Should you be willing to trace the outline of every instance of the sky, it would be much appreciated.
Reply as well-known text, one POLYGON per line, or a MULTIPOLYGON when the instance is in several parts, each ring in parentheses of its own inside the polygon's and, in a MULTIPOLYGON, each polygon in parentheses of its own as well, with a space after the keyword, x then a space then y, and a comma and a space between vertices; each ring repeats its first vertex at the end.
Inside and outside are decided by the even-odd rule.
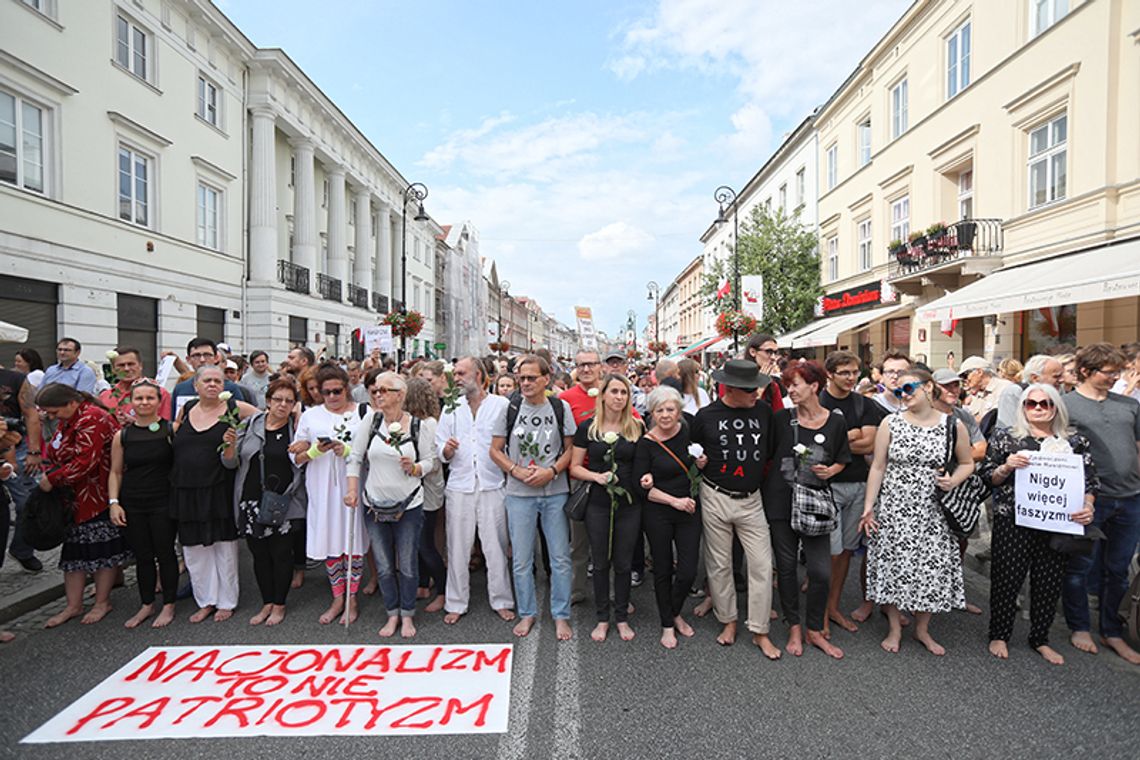
POLYGON ((715 188, 724 183, 740 190, 794 126, 831 95, 908 6, 911 0, 569 0, 421 0, 417 2, 324 0, 214 0, 258 47, 282 47, 407 179, 428 185, 427 212, 442 225, 470 221, 480 232, 481 255, 495 259, 500 277, 510 281, 512 294, 531 296, 561 321, 574 325, 574 305, 591 306, 597 328, 614 335, 635 309, 640 332, 653 308, 645 286, 652 279, 663 289, 702 250, 699 238, 716 217, 715 188))

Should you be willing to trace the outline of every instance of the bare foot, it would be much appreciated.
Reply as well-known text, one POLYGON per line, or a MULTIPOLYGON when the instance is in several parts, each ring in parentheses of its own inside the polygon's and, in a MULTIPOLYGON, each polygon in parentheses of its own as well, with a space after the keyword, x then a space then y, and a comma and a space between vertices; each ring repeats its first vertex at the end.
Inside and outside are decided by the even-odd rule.
POLYGON ((694 608, 693 613, 696 617, 701 618, 705 617, 712 610, 713 602, 710 596, 706 596, 704 600, 703 600, 694 608))
POLYGON ((362 593, 369 596, 376 594, 378 590, 378 580, 374 575, 371 580, 362 588, 362 593))
POLYGON ((112 606, 108 603, 96 603, 88 613, 81 619, 81 623, 85 625, 91 625, 99 622, 112 610, 112 606))
POLYGON ((1135 650, 1125 642, 1123 638, 1117 637, 1106 638, 1102 636, 1101 640, 1102 644, 1111 649, 1127 662, 1133 665, 1140 665, 1140 653, 1135 650))
POLYGON ((663 628, 660 642, 663 647, 667 649, 675 649, 677 646, 677 640, 673 628, 663 628))
POLYGON ((343 613, 345 602, 343 596, 335 596, 329 608, 318 619, 320 624, 327 625, 331 623, 335 620, 343 613))
POLYGON ((593 641, 598 642, 602 642, 606 639, 608 632, 609 624, 605 622, 598 622, 591 632, 590 636, 593 641))
POLYGON ((213 618, 214 622, 224 622, 232 617, 234 610, 230 609, 218 609, 215 613, 213 618))
POLYGON ((12 641, 16 638, 16 635, 8 631, 0 631, 0 644, 10 643, 12 641))
POLYGON ((897 630, 891 630, 881 643, 881 647, 886 651, 890 653, 896 653, 900 650, 901 634, 901 629, 897 630))
POLYGON ((835 659, 842 659, 844 655, 843 651, 838 647, 832 644, 823 636, 821 632, 808 630, 807 639, 808 643, 819 649, 829 656, 835 659))
POLYGON ((390 616, 384 626, 377 632, 380 637, 388 638, 394 635, 399 624, 399 616, 390 616))
POLYGON ((779 616, 778 612, 774 609, 770 609, 770 611, 769 616, 770 620, 778 620, 779 616))
POLYGON ((980 607, 974 604, 967 602, 965 606, 965 610, 970 614, 977 615, 981 615, 983 611, 980 607))
POLYGON ((991 655, 999 659, 1005 660, 1009 657, 1007 642, 1000 640, 992 640, 989 644, 988 649, 991 655))
POLYGON ((942 656, 945 654, 945 649, 933 639, 929 632, 921 632, 916 631, 913 638, 923 644, 933 655, 942 656))
POLYGON ((271 613, 265 622, 265 626, 274 626, 280 623, 285 619, 286 613, 286 609, 284 605, 272 605, 272 609, 271 613))
POLYGON ((682 616, 679 615, 674 618, 674 621, 676 632, 685 637, 691 637, 695 634, 693 629, 682 616))
POLYGON ((736 629, 737 625, 735 621, 724 624, 722 631, 716 638, 717 643, 723 646, 729 646, 734 644, 736 636, 736 629))
POLYGON ((172 623, 175 617, 175 604, 169 604, 164 606, 152 624, 152 628, 162 628, 167 626, 172 623))
POLYGON ((305 570, 302 568, 295 568, 293 572, 291 583, 290 585, 292 589, 298 589, 302 587, 304 580, 304 574, 305 570))
POLYGON ((356 599, 354 595, 348 597, 348 604, 347 611, 343 613, 338 622, 343 625, 345 622, 346 615, 348 624, 356 622, 358 615, 358 609, 356 599))
POLYGON ((82 607, 78 608, 67 607, 57 615, 53 616, 46 621, 44 627, 47 628, 53 628, 61 625, 71 619, 82 615, 84 611, 82 607))
POLYGON ((516 615, 513 609, 504 608, 495 611, 501 619, 508 622, 515 620, 516 615))
POLYGON ((145 604, 140 607, 138 612, 124 623, 124 628, 131 629, 138 627, 143 622, 150 617, 153 612, 153 604, 145 604))
POLYGON ((192 623, 200 623, 207 619, 210 615, 214 613, 215 609, 213 606, 207 606, 201 608, 192 615, 188 620, 192 623))
POLYGON ((621 640, 626 641, 632 641, 635 637, 635 632, 627 622, 618 622, 616 625, 621 640))
POLYGON ((555 619, 556 634, 558 641, 569 641, 572 637, 573 634, 571 626, 568 620, 562 619, 555 619))
POLYGON ((850 614, 851 619, 857 623, 863 623, 868 619, 873 611, 874 607, 873 603, 869 601, 864 601, 861 605, 850 614))
POLYGON ((518 622, 513 629, 513 634, 518 637, 524 637, 528 635, 535 623, 535 618, 525 616, 520 618, 518 622))
POLYGON ((775 645, 767 634, 754 633, 752 637, 753 644, 761 649, 762 653, 770 660, 778 660, 782 655, 780 648, 775 645))
POLYGON ((636 610, 635 605, 630 601, 627 605, 627 615, 633 615, 636 610))
POLYGON ((788 653, 796 657, 802 656, 803 650, 803 645, 802 626, 795 625, 790 628, 788 641, 785 648, 788 653))
POLYGON ((430 603, 425 606, 424 611, 430 613, 440 612, 444 607, 445 603, 445 597, 441 594, 437 594, 435 598, 430 603))
POLYGON ((1070 639, 1072 646, 1081 651, 1092 654, 1097 654, 1099 650, 1088 631, 1078 631, 1072 633, 1070 639))
POLYGON ((408 616, 401 616, 400 620, 401 622, 401 637, 406 639, 413 638, 416 634, 417 631, 412 617, 408 616))
POLYGON ((445 614, 443 618, 443 622, 448 625, 453 625, 457 623, 461 619, 462 615, 461 613, 456 613, 450 612, 445 614))
POLYGON ((273 605, 269 604, 265 604, 258 613, 251 617, 249 624, 254 626, 263 624, 268 618, 272 611, 273 605))
POLYGON ((1064 657, 1059 653, 1047 645, 1043 645, 1036 648, 1036 651, 1049 663, 1053 665, 1064 665, 1064 657))
POLYGON ((911 619, 904 614, 900 610, 899 616, 899 620, 900 628, 905 628, 911 625, 911 619))
MULTIPOLYGON (((828 621, 836 624, 848 632, 854 633, 858 631, 858 625, 854 622, 843 615, 838 609, 829 611, 828 616, 828 621)), ((827 630, 825 625, 825 631, 827 630)))

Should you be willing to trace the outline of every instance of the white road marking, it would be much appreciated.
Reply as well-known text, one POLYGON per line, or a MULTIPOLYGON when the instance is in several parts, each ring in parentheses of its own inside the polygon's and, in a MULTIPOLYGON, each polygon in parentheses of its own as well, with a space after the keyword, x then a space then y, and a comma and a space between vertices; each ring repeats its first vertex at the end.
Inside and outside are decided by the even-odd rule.
MULTIPOLYGON (((541 640, 542 624, 538 619, 527 637, 515 640, 514 659, 512 666, 512 679, 510 712, 507 732, 501 735, 498 745, 497 758, 501 760, 523 760, 527 755, 527 748, 530 708, 532 703, 537 672, 537 655, 541 640)), ((538 601, 541 610, 541 594, 538 601)))
POLYGON ((576 760, 584 757, 581 749, 579 729, 581 721, 578 641, 576 638, 566 642, 558 642, 555 703, 554 745, 552 756, 564 760, 576 760))

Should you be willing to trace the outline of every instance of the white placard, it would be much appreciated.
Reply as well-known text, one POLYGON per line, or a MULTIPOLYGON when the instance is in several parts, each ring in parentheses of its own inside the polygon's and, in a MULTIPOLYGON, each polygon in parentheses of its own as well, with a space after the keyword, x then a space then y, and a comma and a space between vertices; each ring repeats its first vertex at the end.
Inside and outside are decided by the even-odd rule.
POLYGON ((171 354, 163 358, 155 374, 155 380, 159 386, 164 387, 174 366, 177 357, 171 354))
POLYGON ((364 349, 366 354, 371 353, 374 349, 378 349, 383 353, 394 353, 394 345, 391 325, 372 325, 364 327, 364 349))
POLYGON ((1030 465, 1016 470, 1015 491, 1015 524, 1026 528, 1078 535, 1084 535, 1084 527, 1071 520, 1069 515, 1084 508, 1085 478, 1082 456, 1074 454, 1048 453, 1036 451, 1024 451, 1030 460, 1030 465))
POLYGON ((342 646, 239 646, 151 647, 21 741, 35 743, 178 738, 194 739, 222 737, 339 735, 410 735, 507 732, 513 650, 510 644, 473 645, 405 646, 348 645, 342 646))

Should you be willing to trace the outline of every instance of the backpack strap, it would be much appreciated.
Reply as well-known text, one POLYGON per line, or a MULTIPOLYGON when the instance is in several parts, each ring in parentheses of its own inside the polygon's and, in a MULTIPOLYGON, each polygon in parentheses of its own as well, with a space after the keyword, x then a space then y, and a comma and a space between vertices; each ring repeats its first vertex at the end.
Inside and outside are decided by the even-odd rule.
POLYGON ((565 408, 564 403, 559 397, 548 397, 548 401, 552 407, 556 421, 557 429, 557 433, 556 437, 559 443, 559 449, 556 458, 561 456, 564 451, 564 436, 563 431, 565 415, 565 408))
POLYGON ((369 410, 370 406, 367 402, 362 402, 358 404, 358 415, 359 419, 363 419, 366 415, 369 410))
POLYGON ((412 416, 411 428, 410 435, 415 454, 415 461, 419 462, 420 455, 418 443, 419 433, 420 435, 421 421, 419 417, 412 416))

